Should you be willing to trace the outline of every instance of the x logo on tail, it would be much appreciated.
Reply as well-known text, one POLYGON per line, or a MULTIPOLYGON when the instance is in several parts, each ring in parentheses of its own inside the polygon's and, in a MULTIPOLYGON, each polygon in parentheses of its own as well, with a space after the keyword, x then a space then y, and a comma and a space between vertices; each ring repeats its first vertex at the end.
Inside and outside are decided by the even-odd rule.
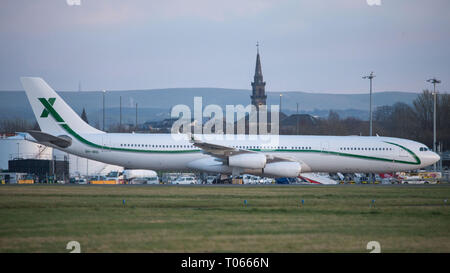
POLYGON ((53 107, 53 105, 55 102, 56 98, 49 98, 48 100, 44 98, 38 98, 38 99, 42 104, 45 108, 41 114, 40 118, 47 118, 49 114, 58 122, 64 122, 64 120, 62 118, 56 111, 53 107))
MULTIPOLYGON (((47 118, 49 114, 49 111, 45 108, 42 112, 40 116, 42 118, 47 118)), ((52 107, 55 102, 56 98, 50 98, 49 97, 48 102, 52 107)))

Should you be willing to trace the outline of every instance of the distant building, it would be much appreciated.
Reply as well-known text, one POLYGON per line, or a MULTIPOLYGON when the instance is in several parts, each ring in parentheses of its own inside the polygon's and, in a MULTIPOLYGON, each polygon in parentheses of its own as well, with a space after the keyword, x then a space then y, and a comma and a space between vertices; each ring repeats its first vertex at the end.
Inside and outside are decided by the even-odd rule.
POLYGON ((66 184, 69 180, 69 163, 66 159, 64 160, 57 160, 29 159, 16 159, 8 161, 8 171, 16 173, 23 173, 32 174, 38 180, 35 182, 49 182, 64 181, 66 184))
POLYGON ((26 140, 23 135, 14 135, 9 137, 0 139, 0 170, 8 170, 8 161, 15 159, 43 159, 48 160, 52 159, 53 148, 49 147, 26 140))
POLYGON ((261 105, 266 105, 266 101, 267 97, 265 93, 265 87, 266 83, 263 80, 263 78, 261 64, 259 52, 259 46, 257 43, 257 54, 255 70, 254 80, 251 84, 252 88, 251 102, 258 110, 261 105))
MULTIPOLYGON (((73 155, 67 153, 59 150, 29 141, 25 139, 25 134, 21 134, 8 137, 0 134, 0 171, 9 169, 11 163, 14 171, 32 173, 38 175, 41 181, 46 180, 46 175, 53 176, 53 170, 47 168, 52 160, 68 162, 69 167, 68 172, 64 169, 64 173, 59 173, 58 169, 58 180, 67 180, 69 175, 74 176, 106 175, 111 171, 122 171, 123 167, 112 165, 97 161, 91 160, 73 155), (33 168, 38 168, 35 166, 44 166, 48 171, 42 171, 34 169, 22 169, 26 167, 33 168)), ((56 168, 64 168, 66 163, 57 163, 64 166, 57 165, 56 168)))

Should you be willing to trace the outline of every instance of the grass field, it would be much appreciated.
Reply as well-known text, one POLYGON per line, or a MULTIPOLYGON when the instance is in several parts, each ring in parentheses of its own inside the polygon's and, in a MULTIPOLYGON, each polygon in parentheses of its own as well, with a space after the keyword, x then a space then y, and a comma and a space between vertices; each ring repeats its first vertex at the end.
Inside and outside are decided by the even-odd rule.
POLYGON ((450 187, 441 185, 419 186, 376 186, 371 185, 331 186, 273 186, 251 187, 223 186, 199 187, 193 186, 114 186, 14 185, 10 186, 0 185, 0 252, 68 252, 65 245, 72 240, 80 242, 82 252, 369 252, 366 248, 368 241, 379 241, 382 252, 450 252, 450 207, 443 202, 450 197, 450 187), (370 207, 371 200, 375 200, 375 207, 370 207))

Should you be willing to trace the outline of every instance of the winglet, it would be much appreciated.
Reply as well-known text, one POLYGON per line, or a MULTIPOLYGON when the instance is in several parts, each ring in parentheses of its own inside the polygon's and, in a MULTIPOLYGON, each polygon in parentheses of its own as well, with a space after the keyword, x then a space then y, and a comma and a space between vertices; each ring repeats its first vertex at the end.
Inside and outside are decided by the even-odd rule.
POLYGON ((188 139, 189 137, 189 142, 192 143, 202 143, 202 141, 200 141, 196 139, 195 140, 194 134, 190 133, 187 133, 188 139))

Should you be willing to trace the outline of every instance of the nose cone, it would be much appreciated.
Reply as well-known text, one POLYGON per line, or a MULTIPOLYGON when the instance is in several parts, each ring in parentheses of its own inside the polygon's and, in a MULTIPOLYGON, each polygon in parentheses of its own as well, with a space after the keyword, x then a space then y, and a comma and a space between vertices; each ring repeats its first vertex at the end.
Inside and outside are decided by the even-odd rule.
POLYGON ((423 159, 424 166, 428 166, 433 164, 439 161, 440 160, 440 156, 436 153, 431 151, 429 151, 425 153, 427 154, 422 157, 423 159))
POLYGON ((429 151, 425 157, 424 155, 424 162, 426 165, 427 166, 431 165, 441 160, 441 158, 437 153, 429 151))
POLYGON ((439 155, 437 153, 433 152, 432 153, 432 157, 431 155, 432 161, 431 165, 432 164, 433 164, 437 162, 441 159, 439 155))

